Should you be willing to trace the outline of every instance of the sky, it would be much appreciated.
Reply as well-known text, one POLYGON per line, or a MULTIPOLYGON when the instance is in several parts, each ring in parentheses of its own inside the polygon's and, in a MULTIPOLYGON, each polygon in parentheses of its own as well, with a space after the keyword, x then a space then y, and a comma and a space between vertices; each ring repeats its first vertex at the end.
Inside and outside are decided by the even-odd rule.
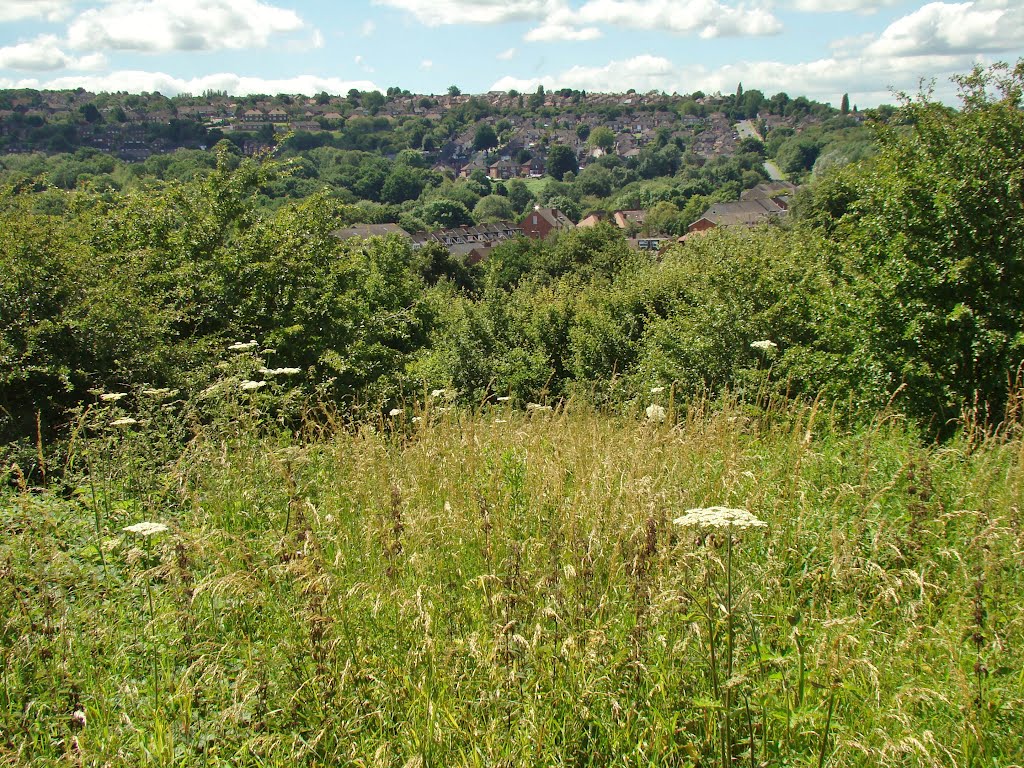
POLYGON ((933 83, 936 97, 955 104, 955 88, 949 78, 978 64, 1024 59, 1024 0, 929 2, 890 0, 247 0, 0 0, 0 88, 84 88, 91 91, 159 92, 169 96, 213 90, 239 95, 254 93, 346 93, 352 88, 385 90, 392 85, 421 94, 441 94, 455 84, 465 93, 515 89, 523 92, 564 87, 594 92, 657 91, 682 93, 760 89, 768 96, 780 91, 838 105, 844 92, 861 108, 896 102, 895 91, 916 93, 922 83, 933 83))

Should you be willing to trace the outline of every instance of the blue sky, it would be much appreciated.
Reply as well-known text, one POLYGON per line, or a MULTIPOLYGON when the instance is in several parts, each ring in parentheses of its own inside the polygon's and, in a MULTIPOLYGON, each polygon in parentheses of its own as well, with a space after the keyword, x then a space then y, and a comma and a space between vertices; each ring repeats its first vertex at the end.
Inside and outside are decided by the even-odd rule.
POLYGON ((947 78, 980 63, 1024 58, 1024 4, 1018 0, 976 0, 972 2, 904 2, 893 0, 400 0, 0 0, 0 87, 83 88, 94 91, 159 91, 167 95, 216 89, 236 94, 332 92, 398 86, 419 93, 441 93, 454 83, 465 92, 568 87, 594 91, 732 92, 738 83, 772 94, 779 91, 837 103, 845 91, 859 107, 893 101, 892 88, 915 92, 921 79, 936 81, 936 94, 952 103, 954 91, 947 78))

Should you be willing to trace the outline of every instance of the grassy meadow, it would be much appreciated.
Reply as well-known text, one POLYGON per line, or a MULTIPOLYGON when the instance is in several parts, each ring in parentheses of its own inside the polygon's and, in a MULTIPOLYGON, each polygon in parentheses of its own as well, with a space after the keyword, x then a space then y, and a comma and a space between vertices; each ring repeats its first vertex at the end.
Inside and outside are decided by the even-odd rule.
POLYGON ((897 416, 842 428, 812 406, 699 402, 658 422, 579 406, 544 410, 419 408, 366 427, 334 423, 325 413, 287 428, 242 396, 225 405, 225 418, 203 424, 138 396, 138 404, 98 401, 83 411, 59 457, 42 444, 34 470, 13 469, 0 503, 0 765, 352 766, 1011 766, 1024 761, 1024 529, 1024 442, 1013 429, 928 445, 897 416), (714 506, 746 509, 766 526, 679 525, 686 510, 714 506))

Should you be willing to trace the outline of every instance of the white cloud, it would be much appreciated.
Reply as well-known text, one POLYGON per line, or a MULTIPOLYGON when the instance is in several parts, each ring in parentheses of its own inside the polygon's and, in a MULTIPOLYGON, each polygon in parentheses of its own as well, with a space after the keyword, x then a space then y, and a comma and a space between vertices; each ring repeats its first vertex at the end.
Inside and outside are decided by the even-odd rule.
POLYGON ((893 22, 882 33, 867 49, 866 53, 878 56, 954 54, 989 52, 1007 52, 1024 47, 1024 8, 1007 9, 1004 3, 988 2, 942 3, 934 1, 893 22))
POLYGON ((74 19, 68 29, 69 44, 74 48, 93 50, 111 49, 156 52, 259 48, 267 46, 271 35, 294 32, 304 29, 304 23, 294 11, 269 5, 259 0, 107 0, 106 7, 86 10, 74 19))
POLYGON ((51 22, 60 21, 68 15, 72 4, 72 0, 3 0, 0 4, 0 22, 8 22, 26 19, 44 19, 51 22))
POLYGON ((360 36, 367 37, 373 35, 376 30, 376 25, 374 21, 369 19, 364 21, 360 29, 360 36))
POLYGON ((515 47, 511 47, 501 52, 496 55, 496 59, 506 61, 513 59, 517 53, 517 49, 515 47))
POLYGON ((578 15, 580 23, 601 24, 619 27, 669 31, 681 34, 699 34, 703 39, 727 36, 754 36, 776 34, 782 30, 782 23, 769 11, 756 6, 748 7, 743 5, 732 7, 713 0, 588 0, 580 9, 578 15))
POLYGON ((523 39, 529 42, 551 42, 584 41, 597 39, 602 36, 601 31, 595 27, 587 27, 577 28, 569 23, 561 23, 546 21, 539 26, 527 32, 523 39))
POLYGON ((320 77, 315 75, 302 75, 290 78, 272 79, 249 77, 228 73, 219 73, 191 79, 176 78, 161 72, 133 71, 119 71, 101 75, 87 76, 65 76, 43 81, 35 78, 18 80, 0 78, 0 88, 71 89, 80 87, 95 93, 125 91, 133 93, 156 92, 171 96, 181 93, 202 93, 208 90, 223 90, 233 95, 276 93, 303 94, 311 96, 322 91, 343 95, 353 88, 363 91, 381 89, 370 81, 320 77))
POLYGON ((354 58, 354 63, 365 72, 370 73, 374 73, 374 68, 368 65, 362 55, 356 55, 354 58))
POLYGON ((373 4, 397 8, 413 14, 420 22, 429 26, 436 26, 458 24, 496 24, 515 21, 542 20, 550 14, 559 10, 567 10, 566 0, 373 0, 373 4))
POLYGON ((423 59, 420 64, 420 70, 430 70, 433 66, 433 61, 429 59, 423 59))
POLYGON ((879 8, 898 4, 902 0, 792 0, 791 5, 795 10, 810 12, 848 12, 853 11, 866 14, 875 12, 879 8))
POLYGON ((0 69, 8 69, 30 71, 49 71, 61 69, 99 69, 105 62, 103 55, 93 55, 77 58, 69 55, 62 50, 61 44, 57 37, 52 35, 41 35, 30 41, 0 48, 0 69))

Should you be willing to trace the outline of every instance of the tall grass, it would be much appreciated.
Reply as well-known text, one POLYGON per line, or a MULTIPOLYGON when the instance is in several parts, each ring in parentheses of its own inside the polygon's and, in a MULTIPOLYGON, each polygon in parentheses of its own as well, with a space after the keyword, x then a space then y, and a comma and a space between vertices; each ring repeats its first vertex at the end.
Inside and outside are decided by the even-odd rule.
POLYGON ((230 420, 192 429, 186 449, 174 453, 156 413, 129 428, 100 430, 96 414, 85 416, 64 478, 86 467, 80 487, 34 489, 16 473, 0 507, 0 765, 148 765, 941 766, 1010 766, 1024 756, 1024 576, 1021 571, 1024 442, 1006 437, 925 445, 896 418, 844 432, 807 407, 753 409, 730 402, 692 406, 678 423, 653 424, 586 410, 456 412, 298 436, 238 405, 230 420), (681 528, 672 521, 688 508, 718 504, 749 509, 769 526, 745 531, 681 528), (143 541, 121 529, 144 519, 170 528, 143 541))

